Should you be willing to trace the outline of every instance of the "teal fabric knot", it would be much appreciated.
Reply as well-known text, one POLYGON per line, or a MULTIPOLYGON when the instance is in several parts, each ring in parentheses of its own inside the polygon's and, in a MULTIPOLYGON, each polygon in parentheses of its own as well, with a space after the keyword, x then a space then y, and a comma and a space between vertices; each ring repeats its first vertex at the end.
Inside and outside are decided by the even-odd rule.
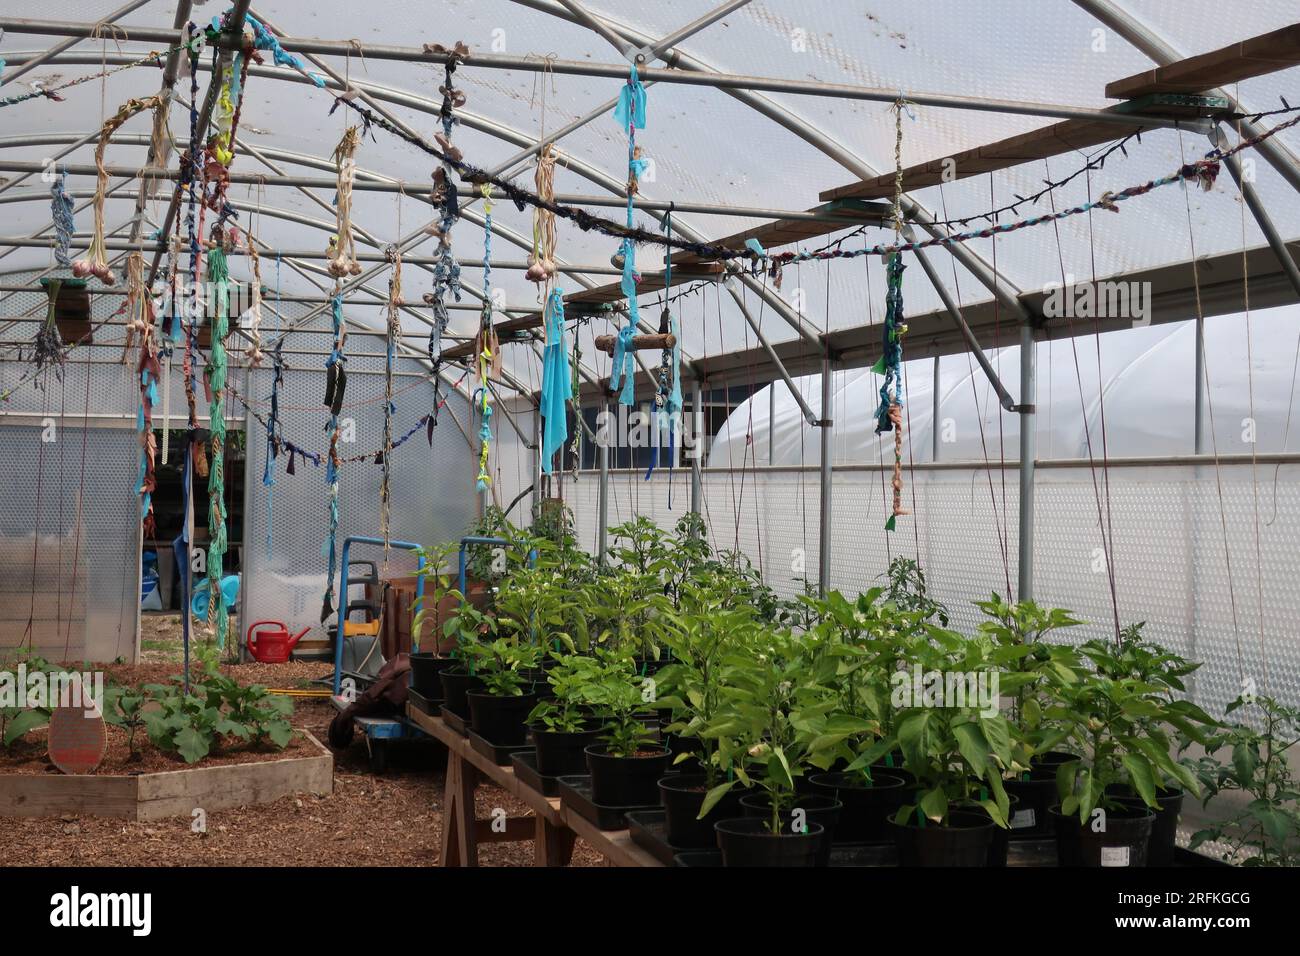
POLYGON ((745 241, 745 247, 760 258, 766 258, 767 254, 764 248, 757 239, 751 237, 745 241))
POLYGON ((612 363, 611 382, 611 390, 620 390, 620 379, 622 383, 618 401, 625 406, 633 406, 635 401, 634 376, 634 360, 635 350, 633 346, 633 340, 636 333, 636 326, 632 321, 621 329, 616 340, 612 363))
POLYGON ((620 92, 619 100, 614 112, 614 117, 622 129, 636 128, 644 129, 646 125, 646 89, 639 79, 635 64, 633 64, 627 82, 620 92))
POLYGON ((539 412, 543 418, 542 455, 542 471, 549 475, 552 471, 552 458, 557 451, 564 446, 568 439, 567 416, 567 402, 573 398, 573 386, 565 333, 564 303, 561 289, 552 290, 545 309, 546 342, 543 360, 543 380, 539 412))

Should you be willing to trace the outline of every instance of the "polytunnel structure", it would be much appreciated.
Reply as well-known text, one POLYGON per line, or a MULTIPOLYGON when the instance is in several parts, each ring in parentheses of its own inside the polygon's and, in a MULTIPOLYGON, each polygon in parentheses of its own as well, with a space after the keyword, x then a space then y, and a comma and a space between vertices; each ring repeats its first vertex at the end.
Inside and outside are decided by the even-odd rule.
MULTIPOLYGON (((1299 707, 1300 452, 1292 432, 1300 363, 1300 26, 1292 0, 1012 0, 879 4, 854 0, 394 0, 381 4, 271 0, 0 0, 0 666, 141 668, 177 662, 179 696, 132 705, 181 712, 196 682, 266 664, 326 667, 257 688, 321 706, 340 754, 358 732, 372 768, 387 769, 388 740, 436 737, 455 723, 498 768, 513 758, 472 726, 468 694, 549 699, 547 668, 615 653, 644 680, 666 665, 677 734, 697 741, 711 802, 747 777, 744 757, 777 753, 771 728, 740 746, 740 717, 713 723, 681 682, 695 651, 672 642, 733 629, 757 642, 728 657, 772 664, 717 691, 784 702, 801 763, 768 790, 773 821, 802 774, 905 769, 919 828, 980 806, 1004 830, 1015 820, 1001 781, 1026 782, 1066 751, 1057 816, 1110 808, 1112 783, 1149 808, 1162 786, 1190 793, 1229 738, 1299 707), (930 653, 1015 675, 1007 740, 978 713, 943 725, 959 752, 928 787, 918 751, 940 719, 869 706, 891 677, 930 653), (1112 748, 1074 738, 1086 689, 1133 723, 1112 748), (826 665, 857 654, 881 680, 841 714, 829 698, 865 664, 826 665), (464 714, 444 715, 442 673, 465 666, 464 714), (384 679, 402 689, 374 724, 356 707, 384 679), (791 661, 810 669, 799 679, 762 683, 791 661), (1018 690, 1034 666, 1044 706, 1018 690)), ((451 744, 440 863, 475 861, 474 780, 451 744)), ((1234 859, 1296 860, 1294 796, 1256 821, 1267 836, 1221 850, 1234 859)), ((121 708, 101 716, 189 764, 217 754, 230 734, 207 728, 212 751, 121 708)), ((0 737, 58 742, 52 707, 17 724, 0 695, 0 737)), ((571 859, 561 806, 537 813, 538 858, 571 859)), ((259 747, 290 730, 220 712, 259 747)), ((511 715, 518 749, 534 746, 541 724, 511 715)), ((1225 839, 1217 822, 1196 837, 1183 818, 1179 847, 1225 839)), ((1030 827, 1047 841, 1047 804, 1030 827)))

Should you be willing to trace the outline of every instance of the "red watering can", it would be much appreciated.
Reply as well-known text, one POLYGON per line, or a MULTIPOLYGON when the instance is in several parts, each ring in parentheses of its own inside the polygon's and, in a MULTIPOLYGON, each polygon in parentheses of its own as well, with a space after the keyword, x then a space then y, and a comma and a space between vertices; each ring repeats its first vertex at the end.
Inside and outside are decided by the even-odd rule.
POLYGON ((291 636, 286 625, 278 621, 259 621, 250 626, 247 633, 246 646, 255 660, 264 663, 284 663, 289 661, 291 653, 301 639, 310 629, 310 625, 291 636))

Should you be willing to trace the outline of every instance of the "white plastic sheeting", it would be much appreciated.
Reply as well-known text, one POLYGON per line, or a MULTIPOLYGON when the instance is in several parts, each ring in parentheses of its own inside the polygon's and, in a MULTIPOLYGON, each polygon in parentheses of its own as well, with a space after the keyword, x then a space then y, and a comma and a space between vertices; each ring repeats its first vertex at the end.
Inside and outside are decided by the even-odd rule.
MULTIPOLYGON (((1186 456, 1194 452, 1195 322, 1106 333, 1099 341, 1093 336, 1037 344, 1037 437, 1039 459, 1103 458, 1186 456)), ((1206 375, 1210 383, 1204 421, 1204 453, 1226 455, 1295 451, 1300 440, 1300 421, 1292 421, 1297 351, 1300 347, 1300 305, 1251 313, 1249 341, 1245 314, 1211 318, 1206 323, 1206 375)), ((940 360, 939 461, 1018 460, 1019 415, 1002 411, 988 379, 972 357, 957 354, 940 360)), ((737 409, 716 435, 708 460, 709 466, 814 465, 819 461, 820 434, 807 423, 785 383, 777 382, 737 409)), ((834 461, 893 464, 893 434, 874 434, 880 377, 866 368, 834 374, 834 461)), ((934 460, 933 359, 906 362, 904 466, 934 460)), ((1020 402, 1018 346, 988 351, 989 360, 1013 399, 1020 402)), ((806 402, 820 418, 820 376, 808 376, 795 380, 806 402)))

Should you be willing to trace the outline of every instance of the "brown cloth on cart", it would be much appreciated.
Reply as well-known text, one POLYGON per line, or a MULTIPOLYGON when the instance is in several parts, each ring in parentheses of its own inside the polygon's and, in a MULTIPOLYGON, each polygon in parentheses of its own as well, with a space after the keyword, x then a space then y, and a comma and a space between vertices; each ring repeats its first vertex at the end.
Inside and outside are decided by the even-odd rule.
POLYGON ((352 703, 334 717, 329 726, 328 735, 329 746, 337 750, 345 749, 351 742, 355 732, 354 717, 397 717, 405 714, 409 685, 410 662, 408 654, 402 652, 382 666, 374 682, 352 703))

